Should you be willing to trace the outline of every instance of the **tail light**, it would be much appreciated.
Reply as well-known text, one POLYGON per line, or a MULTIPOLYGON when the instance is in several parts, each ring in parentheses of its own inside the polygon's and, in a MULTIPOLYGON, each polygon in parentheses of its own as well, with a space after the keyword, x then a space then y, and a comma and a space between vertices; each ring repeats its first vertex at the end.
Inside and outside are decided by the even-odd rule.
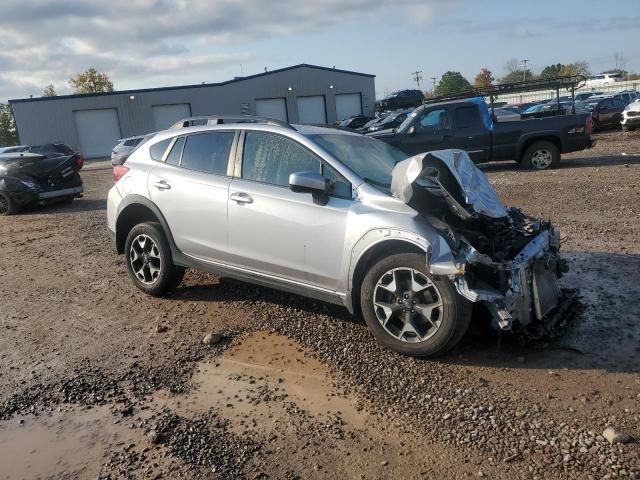
POLYGON ((588 115, 585 124, 585 132, 587 135, 591 135, 593 130, 593 119, 591 115, 588 115))
POLYGON ((78 154, 75 160, 75 166, 77 170, 81 170, 83 167, 85 160, 84 156, 78 154))
POLYGON ((117 183, 129 170, 129 168, 123 165, 114 165, 113 168, 113 174, 114 182, 117 183))

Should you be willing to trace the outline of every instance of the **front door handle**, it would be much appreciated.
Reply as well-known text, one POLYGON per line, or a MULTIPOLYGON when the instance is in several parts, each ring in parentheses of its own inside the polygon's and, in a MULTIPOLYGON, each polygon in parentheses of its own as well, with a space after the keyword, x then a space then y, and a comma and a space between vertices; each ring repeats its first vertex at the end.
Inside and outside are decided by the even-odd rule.
POLYGON ((151 183, 153 184, 151 185, 159 190, 167 190, 171 189, 171 185, 165 180, 162 180, 151 183))
POLYGON ((235 192, 230 195, 230 199, 234 201, 239 204, 249 204, 253 202, 253 200, 248 194, 241 192, 235 192))

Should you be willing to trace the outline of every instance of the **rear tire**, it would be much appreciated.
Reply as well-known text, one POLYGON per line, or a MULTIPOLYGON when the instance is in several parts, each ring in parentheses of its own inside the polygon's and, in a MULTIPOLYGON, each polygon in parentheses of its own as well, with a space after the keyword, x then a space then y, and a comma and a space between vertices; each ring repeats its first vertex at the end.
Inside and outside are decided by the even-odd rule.
POLYGON ((521 160, 521 163, 525 168, 535 170, 543 170, 557 167, 560 163, 560 152, 558 148, 554 143, 547 141, 536 141, 529 146, 524 153, 521 160))
POLYGON ((412 253, 403 253, 389 256, 378 261, 367 273, 362 284, 360 301, 363 317, 377 340, 388 348, 402 354, 419 357, 431 357, 441 355, 456 346, 467 331, 471 318, 471 306, 468 301, 459 296, 448 279, 443 277, 433 277, 429 272, 423 255, 412 253))
POLYGON ((135 225, 128 234, 125 245, 125 255, 128 274, 138 289, 152 296, 162 296, 178 286, 184 276, 185 268, 174 266, 169 244, 159 223, 153 222, 148 222, 135 225))
POLYGON ((2 192, 0 192, 0 216, 6 216, 11 215, 17 212, 17 206, 13 200, 12 200, 10 195, 2 192))

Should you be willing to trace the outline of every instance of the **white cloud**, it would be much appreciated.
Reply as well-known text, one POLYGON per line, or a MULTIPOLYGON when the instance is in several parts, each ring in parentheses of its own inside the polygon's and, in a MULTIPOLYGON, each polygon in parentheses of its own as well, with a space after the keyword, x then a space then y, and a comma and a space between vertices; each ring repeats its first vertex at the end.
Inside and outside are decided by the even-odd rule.
POLYGON ((15 96, 37 95, 46 84, 53 82, 61 93, 66 93, 67 81, 72 75, 91 66, 110 74, 117 89, 119 84, 153 86, 179 78, 182 83, 199 82, 217 67, 233 65, 251 60, 251 53, 229 53, 240 51, 250 42, 270 37, 317 31, 327 27, 351 22, 364 23, 384 21, 427 23, 436 15, 451 8, 449 1, 446 6, 436 0, 397 0, 393 3, 376 0, 326 0, 322 1, 266 0, 112 0, 108 1, 68 0, 1 0, 0 60, 3 76, 0 86, 0 101, 15 96))

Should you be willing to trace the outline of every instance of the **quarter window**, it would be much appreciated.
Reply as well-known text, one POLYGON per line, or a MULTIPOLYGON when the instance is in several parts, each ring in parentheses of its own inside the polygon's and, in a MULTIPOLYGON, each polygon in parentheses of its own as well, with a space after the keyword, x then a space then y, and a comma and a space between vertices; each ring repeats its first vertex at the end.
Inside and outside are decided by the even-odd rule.
POLYGON ((241 178, 285 187, 289 185, 289 175, 296 172, 309 171, 321 173, 320 162, 313 154, 297 143, 283 136, 267 133, 247 132, 244 145, 242 171, 241 178))
POLYGON ((166 163, 172 165, 179 166, 183 149, 185 142, 185 137, 179 137, 174 144, 169 154, 166 159, 166 163))
POLYGON ((168 147, 172 140, 172 138, 171 138, 158 142, 151 146, 149 150, 150 156, 153 160, 157 161, 161 161, 168 147))
POLYGON ((198 134, 190 135, 187 138, 182 157, 181 167, 205 173, 211 173, 219 175, 226 175, 230 151, 234 136, 234 132, 216 132, 214 133, 198 134))
POLYGON ((455 120, 457 128, 470 128, 477 127, 481 126, 481 120, 478 108, 471 106, 465 106, 456 108, 455 113, 455 120))

